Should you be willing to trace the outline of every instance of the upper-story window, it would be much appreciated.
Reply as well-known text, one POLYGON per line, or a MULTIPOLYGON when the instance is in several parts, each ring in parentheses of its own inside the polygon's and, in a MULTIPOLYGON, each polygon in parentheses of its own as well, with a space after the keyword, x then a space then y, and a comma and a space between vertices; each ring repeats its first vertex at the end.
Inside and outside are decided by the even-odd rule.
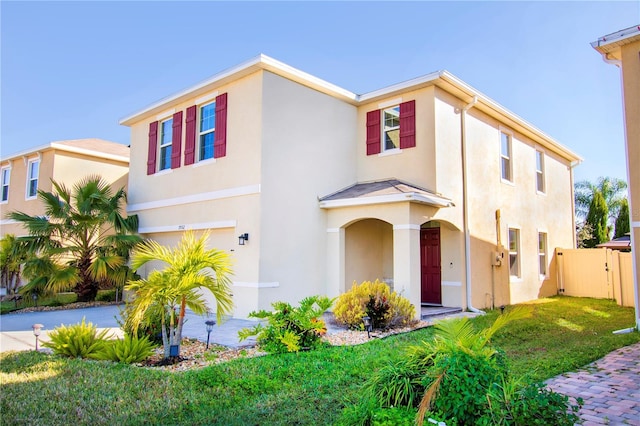
POLYGON ((536 187, 538 192, 545 193, 545 181, 544 158, 544 153, 540 151, 536 151, 536 187))
POLYGON ((511 160, 512 156, 512 146, 511 135, 501 131, 501 178, 506 181, 512 182, 512 164, 511 160))
POLYGON ((520 230, 513 228, 509 228, 509 266, 510 276, 514 277, 519 278, 521 277, 520 264, 520 230))
POLYGON ((415 103, 415 99, 391 107, 385 106, 380 109, 367 112, 366 117, 366 154, 369 155, 379 154, 384 151, 416 147, 415 103))
POLYGON ((160 141, 159 154, 160 152, 159 170, 163 170, 171 168, 172 145, 173 123, 173 119, 169 119, 161 122, 160 141))
POLYGON ((2 187, 1 191, 1 197, 0 202, 4 202, 8 201, 9 192, 10 176, 11 169, 8 167, 4 168, 2 168, 1 173, 1 183, 2 187))
POLYGON ((215 124, 216 118, 216 102, 199 107, 199 150, 198 161, 209 159, 214 157, 215 124))
POLYGON ((400 148, 400 107, 399 105, 382 110, 383 117, 382 138, 384 142, 383 147, 383 151, 400 148))
POLYGON ((37 196, 38 185, 39 169, 40 160, 38 159, 28 161, 28 168, 27 189, 26 194, 28 198, 32 198, 37 196))

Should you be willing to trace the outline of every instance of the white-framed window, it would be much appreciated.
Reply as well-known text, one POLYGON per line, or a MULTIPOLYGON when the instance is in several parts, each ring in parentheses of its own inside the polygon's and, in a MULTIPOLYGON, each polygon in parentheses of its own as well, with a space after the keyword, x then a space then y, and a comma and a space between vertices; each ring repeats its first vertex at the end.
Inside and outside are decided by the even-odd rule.
POLYGON ((511 135, 502 131, 500 136, 501 138, 501 178, 506 181, 511 182, 513 181, 512 176, 512 164, 511 160, 512 156, 512 139, 511 135))
POLYGON ((545 193, 545 181, 544 158, 544 153, 536 150, 536 187, 538 192, 545 193))
POLYGON ((160 127, 160 137, 159 152, 160 156, 159 161, 159 170, 171 169, 172 142, 173 124, 173 119, 172 118, 161 122, 160 127))
POLYGON ((39 166, 40 162, 39 159, 28 160, 27 172, 28 171, 27 179, 26 198, 33 198, 37 196, 38 184, 39 170, 39 166))
POLYGON ((539 269, 539 273, 542 277, 547 275, 547 234, 544 232, 538 232, 538 247, 539 269))
POLYGON ((400 106, 396 105, 382 110, 382 145, 383 151, 386 151, 400 148, 400 106))
POLYGON ((9 191, 10 179, 11 170, 9 167, 1 168, 1 197, 0 202, 8 202, 9 191))
POLYGON ((198 161, 214 158, 215 119, 216 102, 213 102, 199 107, 198 144, 198 161))
POLYGON ((522 277, 521 276, 520 259, 520 230, 516 228, 509 228, 509 260, 510 276, 518 278, 522 277))

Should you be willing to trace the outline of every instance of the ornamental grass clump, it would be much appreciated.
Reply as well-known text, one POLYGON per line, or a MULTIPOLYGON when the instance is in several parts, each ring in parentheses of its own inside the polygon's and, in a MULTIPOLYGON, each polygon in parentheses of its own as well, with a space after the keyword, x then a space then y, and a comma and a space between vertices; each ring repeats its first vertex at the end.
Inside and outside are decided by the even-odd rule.
POLYGON ((88 358, 100 351, 109 337, 108 330, 104 330, 98 334, 96 327, 90 322, 86 324, 84 316, 81 323, 68 326, 62 325, 56 328, 49 334, 50 342, 44 342, 43 346, 52 349, 54 354, 74 358, 88 358))
POLYGON ((95 353, 91 355, 91 358, 129 364, 142 362, 153 355, 155 346, 147 337, 139 338, 135 336, 125 335, 123 339, 119 339, 105 342, 101 349, 95 353))
POLYGON ((386 283, 376 280, 375 282, 365 281, 360 284, 354 283, 351 289, 339 296, 334 309, 334 314, 337 322, 352 329, 362 329, 364 316, 368 316, 372 319, 373 327, 377 329, 395 328, 408 325, 414 321, 415 315, 415 307, 405 298, 394 291, 392 292, 386 283))

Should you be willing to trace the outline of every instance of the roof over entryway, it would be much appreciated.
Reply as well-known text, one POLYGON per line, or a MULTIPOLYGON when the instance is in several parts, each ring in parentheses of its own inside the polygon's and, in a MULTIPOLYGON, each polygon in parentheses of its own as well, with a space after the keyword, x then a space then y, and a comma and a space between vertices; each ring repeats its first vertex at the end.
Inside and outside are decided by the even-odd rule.
POLYGON ((329 209, 350 206, 382 204, 410 201, 436 207, 451 207, 455 205, 451 200, 443 196, 412 184, 395 179, 388 179, 379 181, 357 183, 334 193, 320 198, 319 200, 321 208, 329 209))

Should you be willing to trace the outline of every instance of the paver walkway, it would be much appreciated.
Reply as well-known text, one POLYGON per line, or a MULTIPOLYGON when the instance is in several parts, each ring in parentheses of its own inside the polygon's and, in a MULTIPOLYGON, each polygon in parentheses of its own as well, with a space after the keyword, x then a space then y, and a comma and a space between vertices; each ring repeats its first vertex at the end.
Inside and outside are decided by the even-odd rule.
POLYGON ((640 342, 632 345, 615 350, 604 357, 575 372, 565 373, 547 381, 548 386, 555 391, 575 398, 580 397, 584 399, 584 405, 578 414, 583 421, 585 426, 602 425, 633 425, 640 426, 640 342))

